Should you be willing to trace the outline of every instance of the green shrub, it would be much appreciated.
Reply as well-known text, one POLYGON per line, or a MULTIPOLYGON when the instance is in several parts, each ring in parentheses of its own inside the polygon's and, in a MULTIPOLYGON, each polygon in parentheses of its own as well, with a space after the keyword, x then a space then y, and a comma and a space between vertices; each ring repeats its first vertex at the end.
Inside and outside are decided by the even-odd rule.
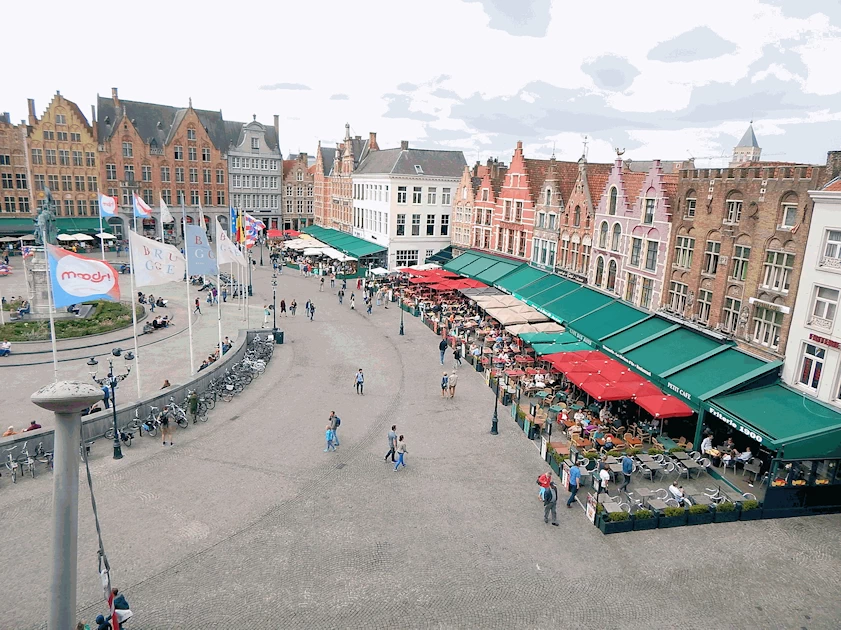
POLYGON ((635 512, 634 516, 636 520, 645 520, 650 519, 654 517, 653 511, 646 509, 640 509, 635 512))
POLYGON ((611 449, 613 450, 607 451, 607 455, 613 457, 617 458, 622 456, 622 452, 620 450, 616 449, 611 449))
POLYGON ((685 447, 681 446, 676 446, 669 449, 669 453, 682 452, 686 452, 686 451, 685 447))
POLYGON ((731 512, 735 510, 735 504, 729 501, 724 501, 716 505, 716 511, 721 512, 731 512))
POLYGON ((681 516, 685 513, 685 509, 681 507, 673 507, 669 506, 671 507, 666 507, 664 511, 664 515, 668 517, 676 517, 681 516))
POLYGON ((601 514, 604 510, 604 508, 603 504, 597 502, 596 509, 597 514, 601 514))
POLYGON ((518 409, 517 414, 517 418, 522 421, 524 421, 526 417, 526 412, 520 409, 518 409))
POLYGON ((634 448, 630 448, 626 449, 625 453, 630 456, 638 455, 641 451, 641 449, 637 447, 632 447, 634 448))
POLYGON ((622 510, 618 512, 614 512, 608 515, 608 520, 612 522, 623 522, 628 520, 630 515, 622 510))
POLYGON ((689 511, 692 514, 704 514, 709 512, 709 506, 697 504, 690 506, 689 511))
POLYGON ((749 511, 754 510, 759 508, 759 502, 755 500, 747 500, 742 503, 742 511, 749 511))
POLYGON ((563 456, 552 449, 551 452, 553 458, 559 468, 562 466, 564 460, 563 456))
POLYGON ((586 451, 588 452, 583 453, 583 456, 588 459, 595 459, 599 457, 599 456, 598 452, 586 451))
POLYGON ((648 450, 648 454, 654 456, 652 455, 656 455, 663 454, 664 453, 663 449, 655 447, 653 447, 648 450))

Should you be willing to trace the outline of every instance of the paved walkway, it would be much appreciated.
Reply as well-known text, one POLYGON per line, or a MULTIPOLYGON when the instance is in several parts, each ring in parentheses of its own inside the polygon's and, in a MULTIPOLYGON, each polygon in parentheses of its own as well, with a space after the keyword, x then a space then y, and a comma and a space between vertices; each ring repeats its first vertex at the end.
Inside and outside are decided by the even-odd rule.
MULTIPOLYGON (((103 531, 117 585, 124 589, 136 613, 131 628, 360 628, 401 626, 411 628, 694 628, 701 625, 746 628, 835 628, 841 611, 841 552, 836 542, 841 516, 699 526, 605 537, 585 520, 582 509, 562 510, 560 528, 544 525, 534 479, 546 469, 534 447, 506 414, 497 437, 489 434, 493 398, 476 373, 463 369, 455 400, 442 400, 436 337, 415 318, 406 317, 406 337, 398 336, 399 310, 375 309, 372 317, 340 307, 332 293, 318 294, 314 280, 287 274, 280 279, 278 298, 317 301, 315 322, 284 318, 287 343, 278 347, 267 373, 231 404, 220 403, 208 422, 179 432, 171 449, 148 437, 138 441, 118 463, 109 458, 107 444, 94 445, 93 475, 103 531), (408 467, 397 472, 383 460, 388 427, 395 422, 408 439, 408 467), (342 418, 338 452, 323 453, 324 424, 333 408, 342 418), (366 371, 366 396, 354 394, 353 375, 360 366, 366 371)), ((0 479, 0 562, 10 574, 0 595, 0 628, 43 628, 48 568, 46 547, 51 489, 49 473, 11 485, 0 479)), ((93 523, 86 493, 82 492, 78 605, 87 621, 103 608, 97 575, 93 523)), ((258 294, 270 295, 267 271, 257 272, 258 294)))

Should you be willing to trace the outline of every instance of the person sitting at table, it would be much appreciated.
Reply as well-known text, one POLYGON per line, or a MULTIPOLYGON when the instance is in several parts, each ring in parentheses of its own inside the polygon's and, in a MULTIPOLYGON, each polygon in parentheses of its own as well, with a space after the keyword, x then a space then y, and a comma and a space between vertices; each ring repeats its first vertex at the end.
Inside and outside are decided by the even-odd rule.
POLYGON ((576 423, 567 429, 568 436, 572 439, 572 438, 580 436, 583 430, 580 424, 576 423))
POLYGON ((671 496, 677 501, 679 506, 683 506, 686 502, 685 493, 683 487, 678 485, 677 481, 674 481, 668 489, 671 496))
POLYGON ((721 446, 720 450, 729 454, 733 451, 736 451, 735 457, 739 453, 736 450, 732 437, 728 437, 724 444, 721 446))
POLYGON ((737 464, 743 465, 749 461, 753 456, 753 452, 752 454, 750 447, 748 446, 745 451, 735 456, 737 464))
POLYGON ((654 435, 659 435, 661 430, 661 423, 660 419, 655 417, 652 420, 650 424, 651 433, 654 435))
POLYGON ((576 422, 580 424, 584 425, 587 419, 586 415, 579 409, 575 413, 573 417, 576 422))
POLYGON ((30 308, 29 301, 24 299, 17 311, 20 318, 21 317, 30 312, 30 308))

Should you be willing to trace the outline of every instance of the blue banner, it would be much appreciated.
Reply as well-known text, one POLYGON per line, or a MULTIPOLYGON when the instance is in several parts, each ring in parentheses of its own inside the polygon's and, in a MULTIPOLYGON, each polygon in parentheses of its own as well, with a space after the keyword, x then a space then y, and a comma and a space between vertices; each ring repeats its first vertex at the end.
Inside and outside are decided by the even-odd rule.
POLYGON ((215 252, 210 248, 205 230, 201 226, 187 225, 187 229, 185 241, 185 253, 188 263, 188 268, 190 275, 218 275, 218 269, 215 252))
POLYGON ((54 307, 59 308, 91 300, 101 300, 120 301, 120 291, 117 271, 107 262, 84 257, 55 246, 47 244, 46 249, 48 257, 54 307))

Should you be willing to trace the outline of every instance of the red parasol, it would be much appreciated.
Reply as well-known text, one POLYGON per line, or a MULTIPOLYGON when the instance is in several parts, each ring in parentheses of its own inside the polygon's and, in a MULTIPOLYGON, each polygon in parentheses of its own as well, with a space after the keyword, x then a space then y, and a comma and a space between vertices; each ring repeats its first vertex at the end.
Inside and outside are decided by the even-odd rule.
POLYGON ((638 381, 626 381, 620 382, 617 384, 626 389, 635 397, 662 396, 663 394, 658 387, 640 377, 638 381))
POLYGON ((660 418, 683 417, 690 416, 694 413, 691 408, 683 402, 673 396, 661 394, 660 396, 644 396, 635 398, 636 404, 647 411, 655 417, 660 418))
POLYGON ((505 374, 510 377, 517 377, 525 375, 524 371, 520 369, 509 369, 505 371, 505 374))
POLYGON ((627 400, 632 398, 632 394, 620 384, 616 384, 611 382, 599 375, 593 375, 580 385, 581 389, 597 400, 604 401, 627 400))

